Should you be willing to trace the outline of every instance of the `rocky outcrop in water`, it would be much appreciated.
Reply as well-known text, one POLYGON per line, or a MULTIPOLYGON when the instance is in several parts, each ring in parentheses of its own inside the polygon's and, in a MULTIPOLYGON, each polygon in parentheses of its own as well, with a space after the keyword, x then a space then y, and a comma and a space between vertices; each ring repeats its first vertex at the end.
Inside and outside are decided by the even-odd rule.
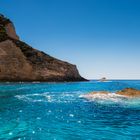
POLYGON ((139 90, 132 88, 126 88, 122 90, 115 93, 117 94, 129 97, 140 97, 140 90, 139 90))
POLYGON ((75 65, 70 64, 70 63, 59 60, 51 56, 33 48, 27 44, 21 41, 17 35, 13 24, 10 20, 6 18, 2 15, 0 15, 0 81, 83 81, 87 80, 80 76, 80 75, 75 65))
POLYGON ((82 97, 87 98, 85 99, 90 99, 98 97, 99 98, 105 97, 104 98, 104 99, 107 98, 107 95, 110 95, 108 96, 113 95, 124 97, 127 98, 135 98, 140 97, 140 90, 135 89, 131 88, 126 88, 124 89, 119 91, 115 93, 114 94, 109 92, 105 91, 92 92, 88 94, 83 95, 82 97))
POLYGON ((107 81, 106 77, 101 78, 100 80, 98 81, 103 82, 107 81))

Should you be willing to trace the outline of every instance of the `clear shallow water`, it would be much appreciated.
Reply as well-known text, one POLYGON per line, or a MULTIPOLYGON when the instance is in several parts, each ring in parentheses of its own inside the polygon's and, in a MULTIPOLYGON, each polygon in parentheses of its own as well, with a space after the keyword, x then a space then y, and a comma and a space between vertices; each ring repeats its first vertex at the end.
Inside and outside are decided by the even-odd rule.
POLYGON ((104 90, 113 93, 124 88, 129 87, 140 89, 140 81, 116 81, 104 82, 93 81, 89 82, 69 83, 1 83, 0 86, 0 140, 17 140, 24 140, 24 139, 28 140, 32 139, 33 140, 101 140, 99 139, 108 140, 140 140, 140 99, 127 99, 116 97, 111 95, 106 98, 97 97, 93 100, 88 100, 81 98, 82 95, 88 93, 92 91, 100 91, 104 90))

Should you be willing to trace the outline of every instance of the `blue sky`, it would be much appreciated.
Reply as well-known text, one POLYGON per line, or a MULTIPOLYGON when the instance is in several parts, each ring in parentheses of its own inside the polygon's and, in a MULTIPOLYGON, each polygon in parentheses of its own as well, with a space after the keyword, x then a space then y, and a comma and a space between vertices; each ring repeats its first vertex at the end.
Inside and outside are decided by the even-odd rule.
POLYGON ((113 79, 140 79, 140 0, 10 0, 0 0, 0 12, 4 14, 11 19, 14 23, 16 27, 17 32, 21 39, 26 42, 32 46, 49 54, 60 59, 76 64, 79 70, 81 75, 87 78, 94 79, 105 77, 113 79))

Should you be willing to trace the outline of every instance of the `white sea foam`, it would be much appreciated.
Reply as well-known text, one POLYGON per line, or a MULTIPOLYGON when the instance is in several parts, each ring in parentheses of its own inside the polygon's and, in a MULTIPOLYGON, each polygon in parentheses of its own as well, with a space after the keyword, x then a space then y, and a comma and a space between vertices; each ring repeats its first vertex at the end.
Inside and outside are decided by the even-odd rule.
POLYGON ((114 93, 103 94, 99 93, 94 93, 96 94, 88 94, 80 95, 79 97, 87 100, 84 101, 90 101, 97 102, 103 104, 110 104, 114 103, 112 104, 116 103, 127 107, 136 107, 138 106, 139 108, 140 104, 140 98, 129 98, 125 96, 114 93))
POLYGON ((21 101, 36 103, 36 102, 53 103, 53 102, 58 103, 68 103, 79 102, 80 98, 82 98, 84 99, 83 102, 87 102, 91 101, 100 103, 104 104, 117 103, 124 105, 128 105, 128 104, 133 106, 134 105, 140 105, 140 100, 138 99, 130 99, 124 96, 113 93, 103 94, 99 93, 93 94, 85 94, 75 91, 77 92, 61 92, 63 93, 57 92, 53 92, 35 93, 33 94, 17 95, 14 97, 18 99, 19 100, 23 100, 21 101))
MULTIPOLYGON (((15 98, 16 98, 23 101, 30 102, 55 102, 60 103, 62 102, 67 103, 75 100, 76 96, 76 94, 68 92, 64 93, 66 92, 59 93, 58 95, 58 92, 47 92, 43 93, 36 93, 32 94, 20 95, 16 95, 15 98)), ((80 95, 80 94, 81 93, 77 94, 80 95)))
POLYGON ((125 96, 120 95, 113 93, 104 94, 98 93, 94 93, 96 94, 87 94, 81 95, 78 97, 87 99, 91 101, 110 101, 117 102, 121 102, 123 98, 124 100, 125 96))
POLYGON ((39 81, 35 81, 31 83, 36 83, 34 84, 38 83, 42 83, 39 81))
POLYGON ((69 114, 70 117, 74 117, 74 114, 69 114))

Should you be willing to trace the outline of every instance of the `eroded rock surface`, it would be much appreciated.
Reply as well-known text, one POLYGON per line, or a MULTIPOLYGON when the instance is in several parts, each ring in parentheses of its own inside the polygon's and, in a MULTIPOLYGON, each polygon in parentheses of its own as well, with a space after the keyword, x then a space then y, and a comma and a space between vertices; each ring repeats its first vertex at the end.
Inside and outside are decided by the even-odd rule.
POLYGON ((19 38, 16 33, 15 28, 13 24, 14 23, 9 23, 5 25, 6 32, 8 36, 14 39, 19 40, 19 38))
POLYGON ((117 97, 121 96, 119 97, 131 98, 135 98, 140 97, 140 90, 135 89, 131 88, 126 88, 122 90, 115 93, 112 93, 105 91, 92 92, 88 94, 83 95, 82 97, 87 98, 85 99, 90 99, 98 97, 99 98, 105 98, 103 99, 108 98, 108 96, 114 95, 117 97))
POLYGON ((119 91, 115 94, 117 94, 129 97, 140 97, 140 90, 139 90, 132 88, 126 88, 126 89, 119 91))
POLYGON ((0 81, 83 81, 87 80, 80 76, 80 75, 75 65, 70 64, 70 63, 59 60, 51 56, 33 48, 27 44, 19 40, 19 38, 17 34, 16 33, 13 23, 2 15, 0 15, 0 81))

